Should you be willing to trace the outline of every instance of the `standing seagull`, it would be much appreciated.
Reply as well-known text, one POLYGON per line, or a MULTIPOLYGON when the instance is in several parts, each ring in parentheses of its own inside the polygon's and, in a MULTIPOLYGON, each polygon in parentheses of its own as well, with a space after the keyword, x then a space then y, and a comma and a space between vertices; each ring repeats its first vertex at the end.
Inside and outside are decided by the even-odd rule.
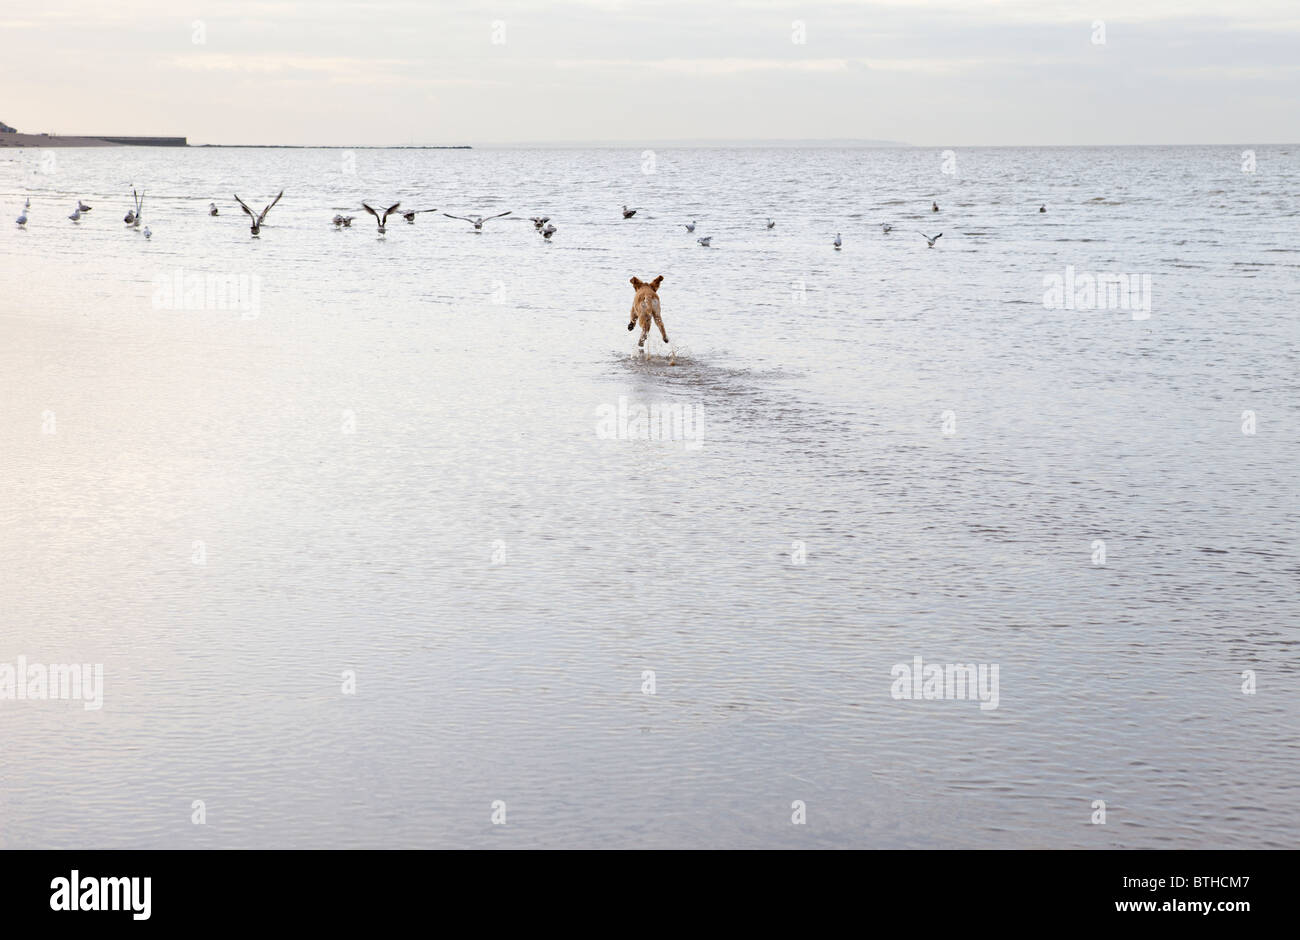
POLYGON ((766 227, 769 231, 774 228, 776 223, 769 217, 766 223, 766 227))
POLYGON ((837 234, 833 242, 834 250, 841 250, 842 245, 842 241, 840 233, 837 234))
POLYGON ((886 223, 882 223, 881 227, 884 234, 887 234, 891 232, 893 227, 892 224, 886 223))
POLYGON ((693 220, 691 223, 684 223, 684 226, 688 233, 694 233, 696 226, 696 221, 693 220))
POLYGON ((622 206, 622 216, 625 220, 632 218, 641 207, 637 207, 630 209, 625 205, 622 206))
POLYGON ((77 207, 70 216, 67 217, 75 223, 78 223, 81 217, 81 210, 77 207))
POLYGON ((410 224, 414 223, 416 215, 422 213, 433 212, 437 209, 428 209, 424 210, 412 210, 401 213, 404 220, 410 224))
POLYGON ((91 211, 92 207, 89 206, 79 199, 77 207, 79 212, 84 213, 91 211))
POLYGON ((511 210, 491 216, 486 217, 461 217, 452 215, 447 213, 443 213, 446 217, 469 222, 473 225, 475 231, 482 231, 483 224, 489 220, 510 215, 512 210, 511 210))
POLYGON ((143 230, 143 234, 146 239, 151 239, 152 233, 149 227, 145 226, 143 230))
POLYGON ((239 198, 236 193, 234 197, 245 213, 249 216, 252 221, 250 229, 253 237, 259 237, 262 223, 272 207, 279 201, 283 194, 283 189, 273 201, 264 208, 260 214, 256 214, 239 198))
POLYGON ((1041 213, 1046 213, 1046 209, 1045 204, 1044 205, 1040 205, 1040 209, 1038 211, 1041 213))
POLYGON ((939 212, 940 210, 937 204, 937 202, 932 202, 932 211, 935 212, 939 212))
POLYGON ((400 205, 400 202, 389 207, 383 211, 382 215, 367 204, 363 203, 363 209, 376 218, 378 227, 378 233, 383 236, 386 231, 386 221, 389 215, 396 211, 400 205))
POLYGON ((24 208, 16 220, 16 224, 20 227, 25 227, 28 221, 27 208, 24 208))
POLYGON ((219 216, 219 211, 217 206, 214 202, 210 203, 208 214, 211 216, 219 216))
POLYGON ((942 232, 935 236, 931 237, 923 233, 917 232, 920 234, 927 240, 929 248, 934 248, 937 240, 942 237, 942 232))
POLYGON ((703 237, 697 238, 697 243, 706 248, 710 247, 712 236, 703 237))

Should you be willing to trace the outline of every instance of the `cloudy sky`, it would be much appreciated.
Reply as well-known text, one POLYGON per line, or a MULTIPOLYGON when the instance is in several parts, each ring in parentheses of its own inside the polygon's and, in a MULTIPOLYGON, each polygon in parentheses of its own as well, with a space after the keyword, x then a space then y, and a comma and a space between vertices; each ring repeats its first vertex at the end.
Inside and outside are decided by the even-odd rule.
POLYGON ((0 9, 0 34, 6 39, 0 119, 26 132, 187 135, 192 143, 409 144, 617 141, 639 144, 691 139, 884 139, 923 145, 1190 143, 1252 144, 1300 141, 1300 0, 806 0, 530 0, 524 3, 483 0, 113 0, 44 0, 0 9))

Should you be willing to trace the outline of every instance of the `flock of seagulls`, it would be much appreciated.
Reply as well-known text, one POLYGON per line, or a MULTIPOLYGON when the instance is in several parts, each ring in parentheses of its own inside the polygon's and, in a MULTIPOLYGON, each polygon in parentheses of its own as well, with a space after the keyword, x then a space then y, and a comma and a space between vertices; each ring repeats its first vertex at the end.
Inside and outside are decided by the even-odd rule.
MULTIPOLYGON (((278 203, 284 194, 282 189, 279 194, 259 212, 255 212, 236 194, 234 198, 251 221, 250 230, 253 237, 258 237, 269 211, 278 203)), ((400 209, 400 201, 380 210, 362 202, 362 208, 376 220, 379 236, 385 236, 388 218, 400 209)), ((508 210, 494 215, 484 216, 475 215, 461 216, 443 212, 447 218, 468 222, 476 233, 481 233, 486 222, 512 215, 512 211, 508 210)), ((123 220, 126 226, 141 229, 144 193, 132 189, 133 208, 128 210, 123 220)), ((536 232, 549 242, 557 230, 548 216, 529 217, 536 232)), ((76 206, 68 218, 75 224, 93 208, 79 198, 76 206)), ((416 215, 439 211, 432 208, 401 211, 400 215, 407 223, 414 224, 416 215)), ((24 228, 28 223, 31 201, 29 196, 16 220, 17 227, 24 228)), ((332 221, 335 228, 350 228, 355 217, 335 214, 332 221)), ((629 207, 623 204, 621 212, 623 220, 632 219, 642 207, 629 207)), ((929 248, 933 249, 943 233, 932 236, 918 232, 926 241, 929 248)), ((713 235, 696 237, 696 241, 701 247, 710 248, 713 235)), ((837 232, 831 245, 837 252, 843 248, 842 234, 837 232)), ((697 220, 681 223, 688 234, 695 234, 697 220)), ((208 216, 219 217, 219 208, 215 202, 209 202, 208 216)), ((884 221, 881 225, 882 234, 890 234, 894 228, 893 224, 884 221)), ((777 223, 770 217, 766 217, 765 228, 770 232, 777 223)), ((931 211, 937 213, 941 210, 936 201, 932 201, 931 211)), ((146 225, 142 232, 146 238, 151 238, 152 232, 146 225)), ((1038 213, 1047 213, 1044 203, 1038 208, 1038 213)))

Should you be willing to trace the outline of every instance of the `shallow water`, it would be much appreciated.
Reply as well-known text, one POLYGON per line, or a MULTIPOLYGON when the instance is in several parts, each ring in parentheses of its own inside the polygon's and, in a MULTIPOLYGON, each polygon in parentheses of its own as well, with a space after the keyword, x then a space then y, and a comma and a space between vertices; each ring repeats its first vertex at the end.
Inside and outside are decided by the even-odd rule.
POLYGON ((0 153, 0 201, 13 216, 31 193, 28 230, 0 224, 0 267, 9 301, 0 317, 0 571, 4 572, 0 662, 103 663, 103 703, 0 700, 0 845, 7 847, 464 846, 1293 847, 1300 829, 1297 637, 1300 251, 1295 243, 1300 147, 1256 147, 1257 171, 1245 174, 1237 147, 957 150, 951 176, 933 150, 714 150, 642 151, 107 149, 0 153), (999 704, 893 699, 892 666, 928 662, 998 664, 999 704), (1067 270, 1150 276, 1151 311, 1045 309, 1044 278, 1067 270), (690 441, 611 439, 601 421, 624 406, 678 405, 703 418, 690 441), (633 276, 659 275, 669 348, 653 335, 644 361, 625 327, 633 276), (225 310, 159 290, 179 272, 257 282, 256 303, 225 310), (468 214, 515 210, 478 233, 432 213, 379 239, 361 199, 468 214), (230 195, 259 206, 287 190, 255 241, 230 195), (150 241, 122 225, 132 186, 145 187, 150 241), (559 231, 546 245, 525 218, 548 213, 559 231), (77 226, 65 218, 79 196, 95 207, 77 226), (1090 825, 1094 799, 1107 802, 1106 825, 1090 825), (352 230, 333 230, 331 215, 357 214, 352 230), (807 804, 807 825, 790 824, 794 800, 807 804), (507 825, 491 824, 494 800, 506 801, 507 825), (205 801, 207 825, 192 825, 193 801, 205 801))

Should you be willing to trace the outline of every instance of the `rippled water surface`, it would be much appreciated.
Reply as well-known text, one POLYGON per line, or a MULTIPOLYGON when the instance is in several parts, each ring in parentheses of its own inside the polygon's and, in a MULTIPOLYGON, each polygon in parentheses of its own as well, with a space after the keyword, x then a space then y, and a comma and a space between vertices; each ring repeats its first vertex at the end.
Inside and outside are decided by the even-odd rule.
POLYGON ((959 150, 951 176, 934 150, 803 150, 547 151, 128 149, 0 151, 0 266, 7 302, 0 314, 0 662, 103 663, 104 705, 0 699, 0 847, 469 846, 1292 847, 1300 834, 1297 496, 1300 147, 1258 147, 1252 174, 1235 147, 959 150), (999 703, 894 700, 891 667, 923 661, 999 665, 999 703), (1067 270, 1150 276, 1151 313, 1044 308, 1044 279, 1067 270), (703 417, 691 442, 610 438, 602 420, 623 406, 680 405, 703 417), (654 336, 642 361, 626 328, 632 277, 659 275, 668 346, 654 336), (164 290, 178 275, 257 280, 255 303, 233 311, 164 290), (379 237, 360 200, 468 214, 515 210, 477 234, 465 223, 428 213, 379 237), (254 241, 231 194, 260 205, 286 190, 254 241), (133 186, 143 188, 151 241, 121 224, 133 186), (559 231, 547 245, 525 218, 548 214, 559 231), (95 207, 78 225, 66 219, 78 196, 95 207), (33 203, 26 231, 11 224, 28 194, 33 203), (349 231, 328 224, 340 210, 360 216, 349 231), (1107 824, 1090 825, 1094 800, 1106 801, 1107 824), (791 825, 793 801, 807 804, 807 825, 791 825), (506 802, 507 825, 491 825, 494 800, 506 802))

